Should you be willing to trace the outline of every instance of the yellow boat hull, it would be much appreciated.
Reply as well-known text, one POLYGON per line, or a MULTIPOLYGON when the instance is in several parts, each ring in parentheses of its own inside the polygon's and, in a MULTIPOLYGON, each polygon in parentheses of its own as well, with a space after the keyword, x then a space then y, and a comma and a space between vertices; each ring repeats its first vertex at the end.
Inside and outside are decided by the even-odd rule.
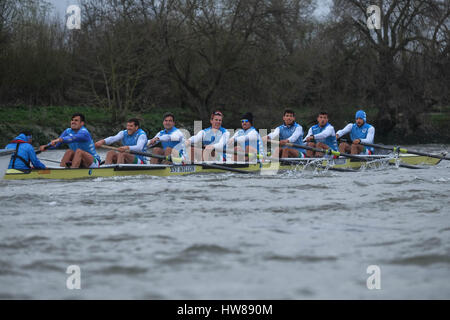
MULTIPOLYGON (((214 168, 209 168, 197 165, 119 165, 88 169, 81 169, 53 168, 42 170, 32 170, 27 173, 18 170, 8 169, 4 177, 5 180, 41 179, 74 179, 93 178, 110 177, 133 176, 177 176, 202 173, 227 172, 223 170, 214 168)), ((258 163, 256 164, 240 164, 222 165, 227 167, 247 171, 259 171, 262 165, 258 163)))
MULTIPOLYGON (((224 170, 197 165, 117 165, 91 169, 80 169, 52 168, 44 170, 31 170, 28 174, 18 170, 8 169, 4 177, 5 180, 42 179, 78 179, 108 177, 135 176, 177 176, 202 173, 213 173, 226 172, 224 170)), ((325 159, 308 159, 308 158, 295 163, 277 162, 256 163, 246 164, 219 164, 219 165, 252 172, 260 172, 263 174, 272 174, 279 171, 292 170, 303 170, 308 168, 317 169, 321 169, 329 167, 339 169, 359 169, 363 167, 372 167, 385 166, 387 161, 380 161, 375 159, 368 162, 345 158, 333 159, 329 160, 325 159)), ((439 163, 440 159, 423 156, 407 155, 400 156, 399 160, 402 164, 413 165, 435 165, 439 163)), ((389 159, 389 163, 395 163, 396 159, 389 159)))

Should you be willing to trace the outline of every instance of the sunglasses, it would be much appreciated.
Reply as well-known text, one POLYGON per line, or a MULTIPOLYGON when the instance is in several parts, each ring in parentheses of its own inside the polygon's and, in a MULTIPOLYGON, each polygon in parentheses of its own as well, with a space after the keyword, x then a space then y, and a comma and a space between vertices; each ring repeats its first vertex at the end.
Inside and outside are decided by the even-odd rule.
POLYGON ((220 112, 214 112, 213 115, 218 115, 223 117, 223 114, 220 112))
POLYGON ((246 119, 242 119, 241 122, 242 123, 246 123, 250 121, 246 119))

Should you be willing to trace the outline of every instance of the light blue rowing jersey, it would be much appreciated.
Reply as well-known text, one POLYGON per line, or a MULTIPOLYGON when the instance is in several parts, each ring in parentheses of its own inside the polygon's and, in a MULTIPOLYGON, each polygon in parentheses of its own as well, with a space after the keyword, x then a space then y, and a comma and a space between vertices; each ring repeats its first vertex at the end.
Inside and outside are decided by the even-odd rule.
POLYGON ((165 151, 168 147, 178 151, 180 157, 183 156, 185 147, 184 140, 184 136, 178 128, 174 127, 168 131, 165 129, 161 130, 155 137, 159 137, 162 147, 165 151))
POLYGON ((257 150, 257 154, 264 155, 264 149, 261 137, 258 131, 257 131, 253 126, 248 129, 244 131, 243 129, 239 129, 235 134, 233 137, 240 145, 243 150, 247 150, 246 149, 247 146, 251 146, 257 150), (254 138, 252 138, 252 142, 250 142, 250 136, 254 136, 253 135, 256 137, 256 142, 254 138), (246 137, 243 140, 242 137, 246 137))
MULTIPOLYGON (((357 139, 363 140, 361 139, 366 139, 369 131, 369 129, 373 128, 373 126, 369 124, 365 123, 360 127, 355 123, 352 126, 351 132, 350 133, 350 137, 352 141, 353 141, 357 139)), ((373 153, 374 152, 374 148, 372 147, 367 147, 366 145, 365 149, 366 148, 372 152, 373 153)), ((370 142, 373 143, 373 142, 374 141, 370 142)))
MULTIPOLYGON (((302 134, 297 138, 298 139, 289 143, 304 145, 306 144, 303 141, 303 130, 301 126, 296 122, 295 122, 290 126, 288 126, 284 124, 278 127, 279 131, 279 140, 285 140, 291 137, 298 128, 300 127, 302 134)), ((298 150, 298 151, 303 153, 307 150, 296 147, 289 147, 289 148, 298 150)))
MULTIPOLYGON (((336 151, 338 150, 336 135, 331 135, 323 139, 316 139, 315 137, 316 142, 321 142, 325 144, 333 150, 336 151)), ((312 127, 311 126, 312 134, 315 136, 320 133, 327 128, 327 127, 331 125, 328 123, 323 127, 321 127, 317 124, 312 127)))
POLYGON ((203 135, 202 144, 205 146, 216 143, 218 143, 222 136, 226 134, 227 130, 222 127, 221 127, 217 130, 214 132, 210 126, 209 128, 203 129, 204 133, 203 135))
MULTIPOLYGON (((138 129, 133 135, 129 135, 127 130, 123 130, 123 134, 122 143, 125 146, 133 146, 137 145, 138 141, 138 140, 141 136, 145 136, 145 140, 147 140, 147 136, 144 130, 140 129, 138 129)), ((140 159, 144 164, 147 162, 145 156, 140 155, 136 155, 136 157, 140 159)), ((141 151, 142 152, 147 152, 147 143, 145 143, 141 151)))

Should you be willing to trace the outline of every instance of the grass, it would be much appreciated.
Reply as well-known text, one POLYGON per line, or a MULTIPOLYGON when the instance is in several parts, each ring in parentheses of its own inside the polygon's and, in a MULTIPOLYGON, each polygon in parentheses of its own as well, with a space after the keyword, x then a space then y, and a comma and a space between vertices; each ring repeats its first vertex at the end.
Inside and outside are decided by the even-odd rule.
MULTIPOLYGON (((16 106, 0 107, 0 147, 4 146, 22 130, 31 130, 35 142, 41 144, 45 143, 61 134, 66 128, 70 127, 70 120, 72 115, 79 112, 84 114, 86 118, 86 125, 93 136, 94 140, 106 137, 117 133, 117 131, 126 128, 126 120, 122 123, 113 123, 111 113, 104 109, 95 107, 77 106, 44 106, 40 107, 16 106)), ((141 128, 145 130, 149 136, 153 137, 158 131, 162 129, 162 117, 168 110, 160 108, 154 108, 149 111, 141 112, 129 112, 125 119, 134 118, 138 118, 141 123, 141 128)), ((180 108, 175 108, 170 110, 176 116, 177 126, 185 127, 189 127, 191 119, 195 117, 192 113, 180 108)))
POLYGON ((72 114, 79 112, 84 114, 88 122, 105 124, 110 122, 110 117, 103 109, 90 107, 62 106, 34 107, 20 106, 16 106, 14 107, 0 107, 0 118, 2 123, 8 122, 7 123, 19 125, 39 124, 43 126, 53 127, 58 126, 69 126, 72 114))

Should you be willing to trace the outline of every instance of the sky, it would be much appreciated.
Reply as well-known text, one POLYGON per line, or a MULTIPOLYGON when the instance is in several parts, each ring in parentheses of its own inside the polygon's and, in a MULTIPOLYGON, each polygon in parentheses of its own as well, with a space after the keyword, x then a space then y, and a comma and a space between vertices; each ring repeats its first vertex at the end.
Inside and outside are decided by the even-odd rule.
MULTIPOLYGON (((76 0, 46 0, 49 2, 55 7, 57 13, 62 17, 64 18, 67 7, 72 4, 76 4, 79 2, 76 0)), ((319 17, 327 14, 329 11, 330 5, 331 7, 332 0, 317 0, 318 2, 318 7, 316 10, 315 14, 319 17)))

